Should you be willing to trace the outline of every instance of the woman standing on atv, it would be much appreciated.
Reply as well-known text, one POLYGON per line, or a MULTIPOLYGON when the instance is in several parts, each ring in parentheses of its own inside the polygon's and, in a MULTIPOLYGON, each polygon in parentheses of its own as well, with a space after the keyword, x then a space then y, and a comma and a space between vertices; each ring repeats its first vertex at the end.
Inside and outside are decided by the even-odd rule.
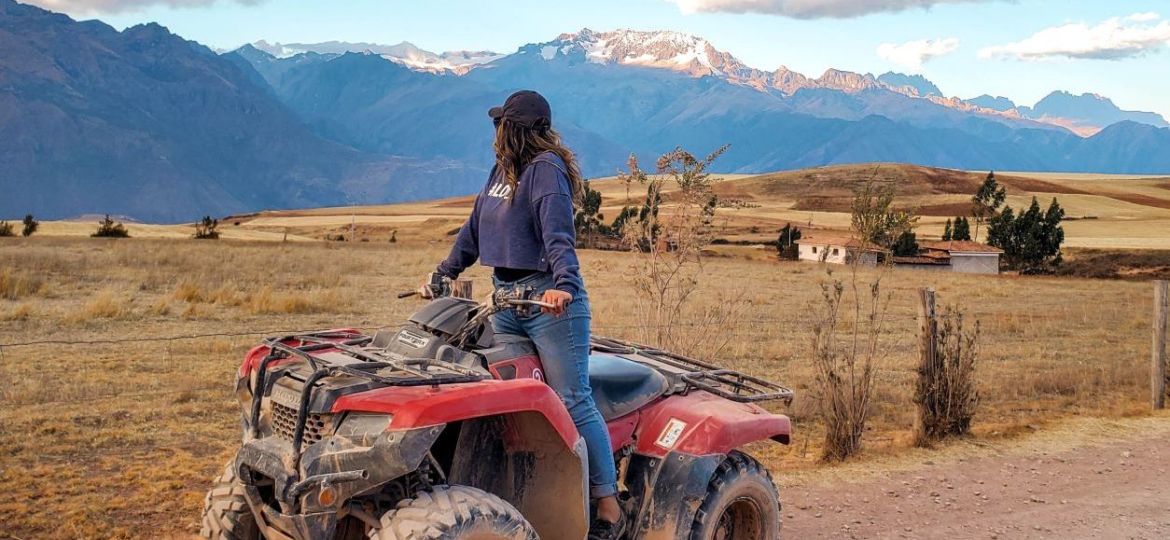
POLYGON ((496 128, 494 148, 497 160, 467 222, 461 227, 450 255, 437 268, 437 272, 452 279, 477 260, 494 269, 493 280, 496 288, 532 287, 545 303, 553 305, 532 316, 519 316, 515 310, 503 310, 492 317, 494 332, 526 336, 535 344, 545 370, 545 380, 560 396, 587 445, 590 485, 597 517, 590 529, 589 540, 615 540, 620 532, 622 515, 616 497, 616 473, 608 430, 593 400, 588 375, 590 332, 590 309, 575 249, 574 207, 583 194, 583 181, 574 154, 562 143, 559 134, 552 129, 550 106, 543 96, 533 91, 520 91, 511 95, 502 106, 488 110, 496 128))

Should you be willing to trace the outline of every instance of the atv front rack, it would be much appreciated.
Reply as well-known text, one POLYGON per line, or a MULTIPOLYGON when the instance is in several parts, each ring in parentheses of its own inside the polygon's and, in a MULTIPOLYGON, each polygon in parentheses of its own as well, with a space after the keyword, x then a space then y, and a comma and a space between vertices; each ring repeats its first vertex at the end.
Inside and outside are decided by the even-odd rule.
POLYGON ((251 422, 253 438, 259 436, 259 419, 262 400, 264 396, 268 366, 271 361, 296 357, 305 361, 313 372, 304 380, 293 435, 293 471, 297 470, 314 386, 321 379, 331 376, 343 375, 361 378, 389 386, 427 386, 476 382, 486 379, 487 375, 459 365, 428 358, 403 358, 386 354, 377 349, 365 348, 374 337, 347 331, 327 331, 265 338, 262 343, 269 348, 269 354, 264 357, 257 368, 255 385, 252 397, 251 422), (332 359, 315 355, 318 351, 338 351, 354 361, 341 363, 332 359))
POLYGON ((695 388, 737 402, 781 401, 790 405, 795 395, 792 390, 769 381, 682 355, 647 346, 610 338, 596 336, 591 339, 591 350, 619 355, 629 360, 642 363, 658 370, 672 380, 678 381, 682 387, 678 392, 685 393, 695 388))

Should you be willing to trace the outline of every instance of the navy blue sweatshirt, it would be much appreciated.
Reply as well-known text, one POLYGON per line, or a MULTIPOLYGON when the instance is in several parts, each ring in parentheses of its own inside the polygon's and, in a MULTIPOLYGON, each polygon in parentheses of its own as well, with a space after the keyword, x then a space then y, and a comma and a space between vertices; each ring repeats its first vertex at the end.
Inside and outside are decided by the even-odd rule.
POLYGON ((478 259, 485 266, 552 273, 556 289, 578 296, 583 286, 575 246, 574 213, 570 186, 563 161, 554 153, 546 152, 537 156, 521 173, 515 193, 509 200, 511 189, 501 172, 494 167, 482 192, 477 196, 471 215, 459 231, 450 254, 437 268, 439 273, 454 279, 478 259))

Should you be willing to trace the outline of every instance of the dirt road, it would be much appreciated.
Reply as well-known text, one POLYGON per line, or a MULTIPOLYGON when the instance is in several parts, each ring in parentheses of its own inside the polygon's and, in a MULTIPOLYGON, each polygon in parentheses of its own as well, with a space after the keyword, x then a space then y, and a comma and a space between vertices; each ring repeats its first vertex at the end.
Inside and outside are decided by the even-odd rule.
POLYGON ((1123 441, 1055 450, 1045 447, 1021 449, 1008 455, 956 458, 946 463, 923 460, 916 469, 874 476, 855 483, 833 482, 790 487, 784 491, 784 537, 792 539, 827 538, 1017 539, 1047 538, 1170 539, 1170 438, 1162 428, 1123 441))

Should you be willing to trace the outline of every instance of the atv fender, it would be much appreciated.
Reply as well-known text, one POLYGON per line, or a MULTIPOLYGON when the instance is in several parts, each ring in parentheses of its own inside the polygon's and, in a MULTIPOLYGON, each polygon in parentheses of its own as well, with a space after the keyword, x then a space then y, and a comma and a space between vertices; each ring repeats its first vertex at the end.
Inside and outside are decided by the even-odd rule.
POLYGON ((458 430, 448 469, 448 482, 477 488, 496 495, 514 505, 536 529, 541 538, 580 539, 585 537, 588 529, 588 484, 586 447, 561 400, 549 386, 535 379, 516 379, 507 381, 489 380, 474 383, 408 387, 389 387, 341 397, 334 403, 333 412, 358 411, 392 414, 390 432, 415 430, 436 426, 446 426, 458 430))
POLYGON ((683 454, 698 455, 725 454, 736 448, 755 441, 770 439, 786 444, 790 441, 791 421, 787 416, 771 413, 754 404, 734 402, 703 391, 694 391, 688 394, 671 396, 648 407, 642 412, 643 421, 638 431, 636 453, 661 458, 673 451, 683 454))
POLYGON ((634 512, 635 517, 629 531, 629 537, 641 540, 676 540, 680 538, 689 538, 696 514, 707 494, 709 483, 716 470, 726 457, 722 454, 699 456, 675 452, 671 452, 663 458, 634 454, 630 460, 625 481, 633 501, 640 501, 641 505, 634 512))

